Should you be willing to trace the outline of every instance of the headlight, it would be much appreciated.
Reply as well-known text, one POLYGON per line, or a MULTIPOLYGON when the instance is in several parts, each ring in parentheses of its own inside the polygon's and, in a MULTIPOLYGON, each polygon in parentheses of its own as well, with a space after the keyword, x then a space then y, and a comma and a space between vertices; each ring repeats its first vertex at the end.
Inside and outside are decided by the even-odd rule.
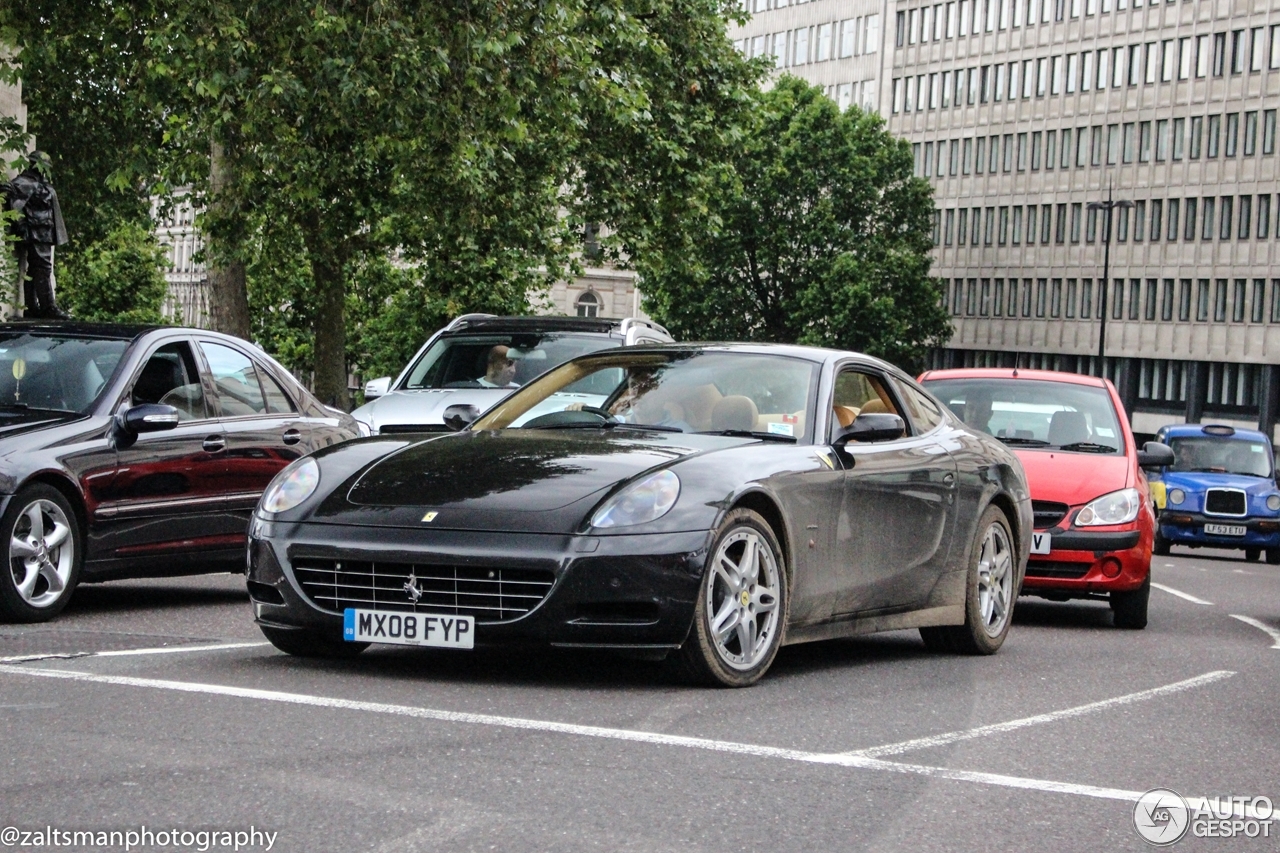
POLYGON ((650 475, 630 485, 607 501, 592 517, 591 526, 598 528, 609 528, 635 525, 653 521, 665 515, 674 505, 679 495, 680 485, 678 477, 668 469, 650 475))
MULTIPOLYGON (((1185 491, 1176 488, 1169 491, 1168 496, 1169 503, 1177 505, 1183 503, 1186 497, 1185 491)), ((1278 500, 1276 508, 1280 510, 1280 500, 1278 500)), ((1280 496, 1275 496, 1279 499, 1280 499, 1280 496)))
POLYGON ((1074 523, 1077 527, 1121 524, 1133 521, 1139 512, 1141 501, 1140 495, 1136 489, 1128 488, 1096 498, 1079 511, 1074 523))
POLYGON ((1266 501, 1266 505, 1269 510, 1276 511, 1280 511, 1280 494, 1271 494, 1266 501))
POLYGON ((276 476, 266 489, 259 504, 261 510, 268 513, 278 513, 287 511, 299 505, 313 494, 318 487, 320 476, 318 465, 313 458, 306 457, 289 465, 276 476))

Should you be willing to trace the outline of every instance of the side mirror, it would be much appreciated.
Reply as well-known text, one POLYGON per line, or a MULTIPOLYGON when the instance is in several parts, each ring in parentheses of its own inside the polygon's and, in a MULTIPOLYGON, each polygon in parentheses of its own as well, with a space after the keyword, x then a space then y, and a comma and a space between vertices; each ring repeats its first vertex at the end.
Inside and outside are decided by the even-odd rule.
POLYGON ((840 431, 833 442, 834 446, 841 447, 851 441, 862 442, 876 442, 894 440, 904 436, 906 429, 905 423, 899 415, 887 413, 869 413, 858 415, 850 426, 840 431))
POLYGON ((130 408, 116 416, 113 431, 116 446, 122 450, 132 446, 139 434, 173 429, 179 422, 179 411, 172 406, 157 404, 141 404, 130 408))
POLYGON ((388 393, 391 380, 391 377, 381 377, 367 381, 364 390, 364 395, 367 401, 386 395, 388 393))
POLYGON ((1154 441, 1148 441, 1137 455, 1140 467, 1147 468, 1159 468, 1174 464, 1175 456, 1172 448, 1165 444, 1154 441))
POLYGON ((479 417, 480 413, 476 406, 469 404, 455 404, 447 407, 443 414, 443 422, 451 431, 460 431, 467 427, 479 417))

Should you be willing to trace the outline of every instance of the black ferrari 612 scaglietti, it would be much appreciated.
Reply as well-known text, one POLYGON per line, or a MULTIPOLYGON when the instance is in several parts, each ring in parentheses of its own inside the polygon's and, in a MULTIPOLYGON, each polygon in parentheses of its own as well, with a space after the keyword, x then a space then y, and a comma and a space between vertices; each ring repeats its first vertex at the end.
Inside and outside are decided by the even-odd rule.
POLYGON ((690 672, 711 684, 750 685, 768 669, 780 645, 891 629, 918 628, 930 648, 989 655, 1003 644, 1024 572, 1033 524, 1029 496, 1020 462, 998 440, 968 428, 909 377, 883 362, 858 354, 794 346, 703 344, 627 348, 582 356, 550 371, 479 417, 467 406, 445 413, 455 434, 375 437, 320 450, 282 470, 265 492, 250 528, 248 586, 257 623, 275 646, 295 655, 353 655, 372 642, 465 649, 502 642, 615 649, 659 658, 675 651, 690 672))
POLYGON ((0 323, 0 542, 7 542, 7 570, 0 572, 0 621, 36 622, 50 619, 65 607, 78 583, 125 577, 172 575, 243 569, 246 528, 263 490, 286 464, 316 449, 357 436, 360 428, 351 416, 323 405, 260 349, 237 338, 197 329, 57 322, 0 323))

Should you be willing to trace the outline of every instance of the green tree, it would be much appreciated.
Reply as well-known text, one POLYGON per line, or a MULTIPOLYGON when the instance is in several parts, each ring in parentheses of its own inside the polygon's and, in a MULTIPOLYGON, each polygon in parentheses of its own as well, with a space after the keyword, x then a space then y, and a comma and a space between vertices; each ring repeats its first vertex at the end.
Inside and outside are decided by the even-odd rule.
MULTIPOLYGON (((792 77, 783 77, 771 91, 760 93, 746 139, 728 168, 721 171, 700 236, 684 254, 670 249, 643 254, 638 263, 649 309, 680 338, 791 342, 862 350, 911 367, 920 364, 929 347, 945 342, 951 331, 938 282, 929 276, 933 206, 929 182, 914 177, 910 146, 888 134, 881 117, 854 106, 843 112, 818 89, 792 77)), ((687 235, 680 232, 669 242, 682 244, 687 235)))
POLYGON ((84 247, 58 268, 57 281, 59 302, 63 303, 77 319, 91 321, 137 323, 161 323, 167 287, 163 272, 166 264, 165 252, 147 225, 124 220, 100 239, 84 247))

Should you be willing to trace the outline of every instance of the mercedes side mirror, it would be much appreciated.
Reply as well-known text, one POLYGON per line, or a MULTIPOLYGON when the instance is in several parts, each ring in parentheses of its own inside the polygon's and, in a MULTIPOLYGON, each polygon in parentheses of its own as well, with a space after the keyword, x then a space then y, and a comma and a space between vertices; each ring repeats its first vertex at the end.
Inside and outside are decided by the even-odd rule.
POLYGON ((858 415, 852 424, 838 433, 833 444, 839 448, 852 441, 863 443, 894 440, 904 436, 906 429, 905 423, 899 415, 887 413, 870 413, 858 415))
POLYGON ((1139 465, 1143 468, 1160 468, 1175 464, 1175 456, 1172 448, 1162 442, 1148 441, 1137 455, 1139 465))
POLYGON ((476 406, 469 404, 455 404, 447 407, 443 414, 443 422, 451 431, 460 431, 467 427, 479 417, 480 413, 476 406))
POLYGON ((371 400, 388 394, 391 377, 382 377, 370 380, 366 384, 364 390, 364 395, 366 400, 371 400))
POLYGON ((139 434, 173 429, 179 422, 179 412, 175 407, 161 404, 141 404, 132 407, 117 415, 113 427, 114 438, 117 447, 123 449, 130 447, 136 440, 139 434))

